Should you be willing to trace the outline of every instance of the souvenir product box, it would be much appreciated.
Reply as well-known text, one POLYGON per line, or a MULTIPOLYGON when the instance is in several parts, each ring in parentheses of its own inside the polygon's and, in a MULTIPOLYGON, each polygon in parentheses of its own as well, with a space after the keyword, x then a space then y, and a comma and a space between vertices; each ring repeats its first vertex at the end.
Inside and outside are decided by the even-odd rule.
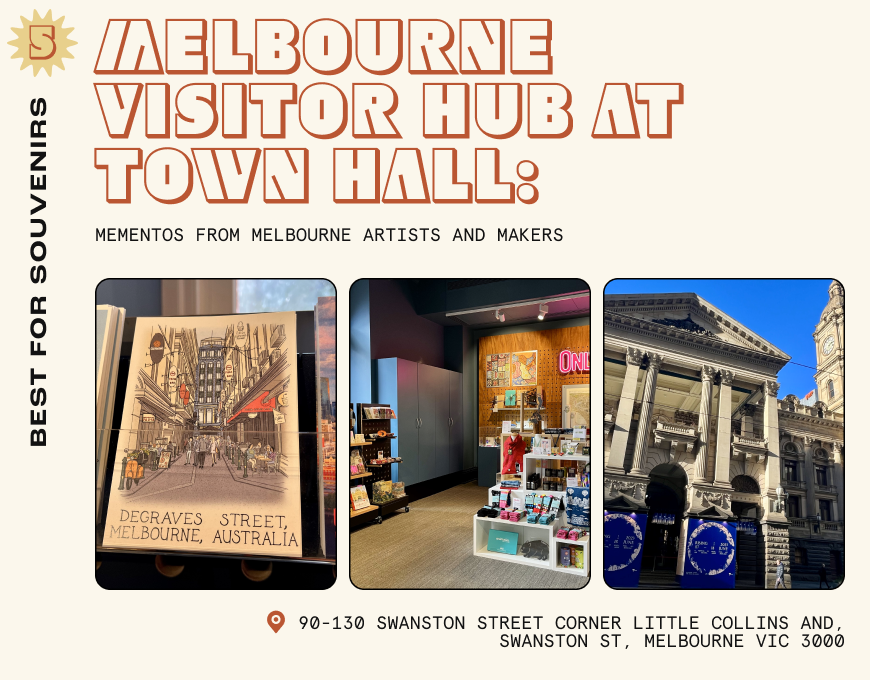
POLYGON ((393 500, 392 487, 392 481, 380 481, 373 483, 373 494, 372 501, 376 504, 381 505, 393 500))
POLYGON ((570 487, 567 491, 565 499, 566 505, 566 517, 568 524, 577 527, 587 529, 591 526, 590 511, 590 505, 591 495, 589 487, 570 487))
POLYGON ((351 502, 353 510, 359 510, 371 506, 365 486, 360 485, 351 488, 351 502))
POLYGON ((350 457, 350 475, 357 475, 366 472, 365 464, 361 455, 358 450, 352 450, 350 457))

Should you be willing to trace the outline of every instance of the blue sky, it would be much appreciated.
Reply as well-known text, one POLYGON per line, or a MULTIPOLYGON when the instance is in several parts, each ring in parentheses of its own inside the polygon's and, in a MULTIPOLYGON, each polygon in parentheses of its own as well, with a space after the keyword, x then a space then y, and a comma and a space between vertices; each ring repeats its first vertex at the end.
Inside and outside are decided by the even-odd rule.
POLYGON ((272 312, 277 311, 312 311, 317 303, 317 298, 335 296, 336 292, 332 283, 324 279, 255 279, 249 280, 239 279, 237 283, 236 291, 237 295, 236 313, 272 312))
POLYGON ((605 294, 660 293, 694 292, 772 343, 792 357, 792 363, 787 364, 779 373, 779 399, 790 393, 802 398, 815 387, 814 377, 816 362, 815 346, 812 334, 828 299, 829 279, 779 279, 773 280, 729 279, 715 280, 674 279, 636 280, 623 279, 610 282, 605 289, 605 294))

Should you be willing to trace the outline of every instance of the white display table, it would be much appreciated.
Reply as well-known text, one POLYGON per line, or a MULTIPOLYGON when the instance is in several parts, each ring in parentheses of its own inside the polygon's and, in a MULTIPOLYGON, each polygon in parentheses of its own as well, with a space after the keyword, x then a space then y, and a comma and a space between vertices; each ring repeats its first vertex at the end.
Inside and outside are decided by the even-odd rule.
MULTIPOLYGON (((473 554, 477 556, 588 577, 589 569, 589 535, 585 536, 576 541, 555 538, 559 528, 566 526, 565 511, 558 513, 555 521, 548 525, 530 524, 523 519, 517 522, 495 518, 473 516, 473 554), (490 529, 509 531, 518 534, 518 547, 527 541, 538 540, 546 542, 549 547, 548 559, 544 560, 526 558, 520 553, 513 555, 491 552, 487 548, 490 529), (560 566, 559 549, 564 546, 581 546, 583 550, 583 568, 560 566)), ((588 462, 589 456, 577 455, 549 456, 526 454, 523 461, 522 488, 511 491, 511 499, 516 507, 524 507, 526 493, 546 493, 557 497, 564 496, 566 492, 537 490, 533 492, 525 490, 527 463, 528 459, 569 460, 588 462)), ((500 485, 495 485, 489 490, 500 489, 500 485)))

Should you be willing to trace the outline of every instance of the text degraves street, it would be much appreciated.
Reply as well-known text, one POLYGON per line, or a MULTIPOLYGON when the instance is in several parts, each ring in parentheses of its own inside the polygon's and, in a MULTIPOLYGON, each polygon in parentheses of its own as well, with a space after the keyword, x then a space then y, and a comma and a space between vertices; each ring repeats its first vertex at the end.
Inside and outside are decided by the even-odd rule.
POLYGON ((201 512, 179 511, 132 511, 123 509, 120 513, 117 521, 108 525, 107 529, 111 537, 125 539, 147 541, 165 541, 182 543, 203 544, 203 535, 211 535, 211 544, 216 545, 226 544, 262 546, 299 546, 297 536, 289 530, 286 515, 257 514, 234 512, 221 513, 217 528, 206 530, 202 527, 204 520, 201 512))

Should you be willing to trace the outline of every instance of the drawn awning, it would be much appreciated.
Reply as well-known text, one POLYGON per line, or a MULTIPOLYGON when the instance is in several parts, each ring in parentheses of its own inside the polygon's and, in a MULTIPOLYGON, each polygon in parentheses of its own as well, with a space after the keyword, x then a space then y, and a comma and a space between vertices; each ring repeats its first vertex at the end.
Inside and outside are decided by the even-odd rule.
POLYGON ((269 398, 269 391, 263 391, 259 397, 249 402, 242 408, 235 413, 227 422, 228 424, 240 415, 250 413, 273 412, 276 407, 276 397, 269 398))

